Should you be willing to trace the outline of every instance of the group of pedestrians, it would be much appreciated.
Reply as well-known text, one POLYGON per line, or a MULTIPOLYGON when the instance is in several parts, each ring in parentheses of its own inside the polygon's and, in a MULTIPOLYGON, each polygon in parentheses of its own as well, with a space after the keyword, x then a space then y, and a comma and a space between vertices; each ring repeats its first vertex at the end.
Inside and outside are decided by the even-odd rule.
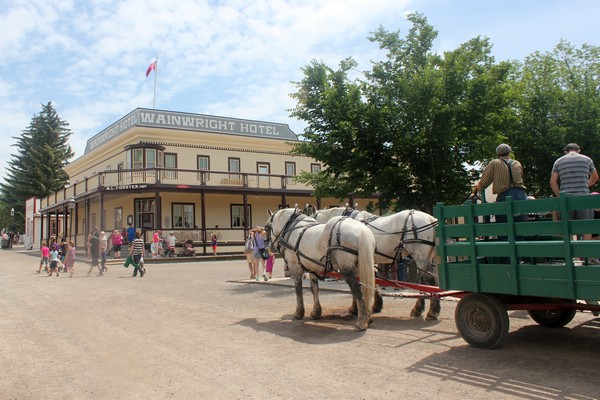
POLYGON ((49 246, 47 246, 46 241, 42 241, 42 245, 40 250, 41 256, 39 267, 36 273, 40 274, 43 267, 48 276, 53 276, 55 273, 58 278, 61 268, 63 272, 69 272, 69 277, 72 277, 74 273, 76 249, 74 242, 72 240, 67 243, 63 237, 63 244, 59 245, 55 238, 51 238, 51 242, 49 246))
POLYGON ((269 247, 265 247, 266 233, 265 228, 258 226, 250 230, 247 238, 246 239, 244 251, 250 272, 250 279, 256 279, 256 281, 260 281, 261 276, 264 281, 267 281, 272 278, 272 274, 275 258, 275 256, 269 247))

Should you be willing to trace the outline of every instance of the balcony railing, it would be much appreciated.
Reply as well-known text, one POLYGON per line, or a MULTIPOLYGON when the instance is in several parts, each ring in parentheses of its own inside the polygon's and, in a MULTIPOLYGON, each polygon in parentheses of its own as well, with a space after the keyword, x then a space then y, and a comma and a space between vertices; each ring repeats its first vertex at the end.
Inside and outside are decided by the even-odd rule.
POLYGON ((204 186, 209 187, 224 187, 258 189, 288 189, 311 190, 309 186, 296 182, 295 178, 286 175, 232 172, 227 171, 172 169, 161 168, 114 170, 101 172, 76 182, 53 194, 41 199, 41 205, 42 209, 52 206, 64 204, 68 206, 72 199, 79 197, 87 193, 92 193, 100 188, 110 190, 133 189, 137 187, 143 189, 150 185, 172 185, 179 188, 198 187, 204 186))

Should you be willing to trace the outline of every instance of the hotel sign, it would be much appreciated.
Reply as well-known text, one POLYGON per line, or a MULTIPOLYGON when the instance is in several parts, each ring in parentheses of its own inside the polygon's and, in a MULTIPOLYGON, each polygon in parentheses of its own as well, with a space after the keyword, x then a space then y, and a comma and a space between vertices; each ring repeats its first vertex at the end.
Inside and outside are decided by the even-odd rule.
POLYGON ((105 186, 105 190, 109 191, 120 190, 134 190, 147 189, 149 185, 145 184, 129 184, 125 185, 119 185, 105 186))
POLYGON ((85 153, 89 152, 134 127, 151 127, 184 130, 256 137, 297 141, 297 137, 286 124, 273 123, 197 114, 184 113, 149 109, 138 108, 93 137, 88 140, 85 153))

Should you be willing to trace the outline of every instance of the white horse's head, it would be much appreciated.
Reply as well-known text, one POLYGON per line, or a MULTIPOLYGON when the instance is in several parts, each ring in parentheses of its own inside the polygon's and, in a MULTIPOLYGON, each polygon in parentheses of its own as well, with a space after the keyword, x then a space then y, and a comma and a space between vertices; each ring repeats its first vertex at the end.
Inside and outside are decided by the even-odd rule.
POLYGON ((303 213, 301 209, 300 211, 297 207, 295 208, 286 208, 273 212, 268 208, 269 218, 265 225, 265 229, 267 233, 267 238, 271 243, 275 242, 283 230, 288 221, 292 220, 296 218, 303 213), (270 238, 272 234, 275 238, 270 238))

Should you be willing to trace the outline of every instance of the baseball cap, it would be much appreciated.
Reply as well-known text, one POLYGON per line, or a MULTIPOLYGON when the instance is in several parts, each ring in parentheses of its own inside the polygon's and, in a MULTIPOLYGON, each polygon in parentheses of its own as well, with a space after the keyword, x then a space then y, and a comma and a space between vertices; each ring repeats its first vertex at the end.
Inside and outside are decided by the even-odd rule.
POLYGON ((498 155, 507 155, 511 152, 511 148, 509 145, 505 144, 500 144, 496 149, 497 156, 498 155))

